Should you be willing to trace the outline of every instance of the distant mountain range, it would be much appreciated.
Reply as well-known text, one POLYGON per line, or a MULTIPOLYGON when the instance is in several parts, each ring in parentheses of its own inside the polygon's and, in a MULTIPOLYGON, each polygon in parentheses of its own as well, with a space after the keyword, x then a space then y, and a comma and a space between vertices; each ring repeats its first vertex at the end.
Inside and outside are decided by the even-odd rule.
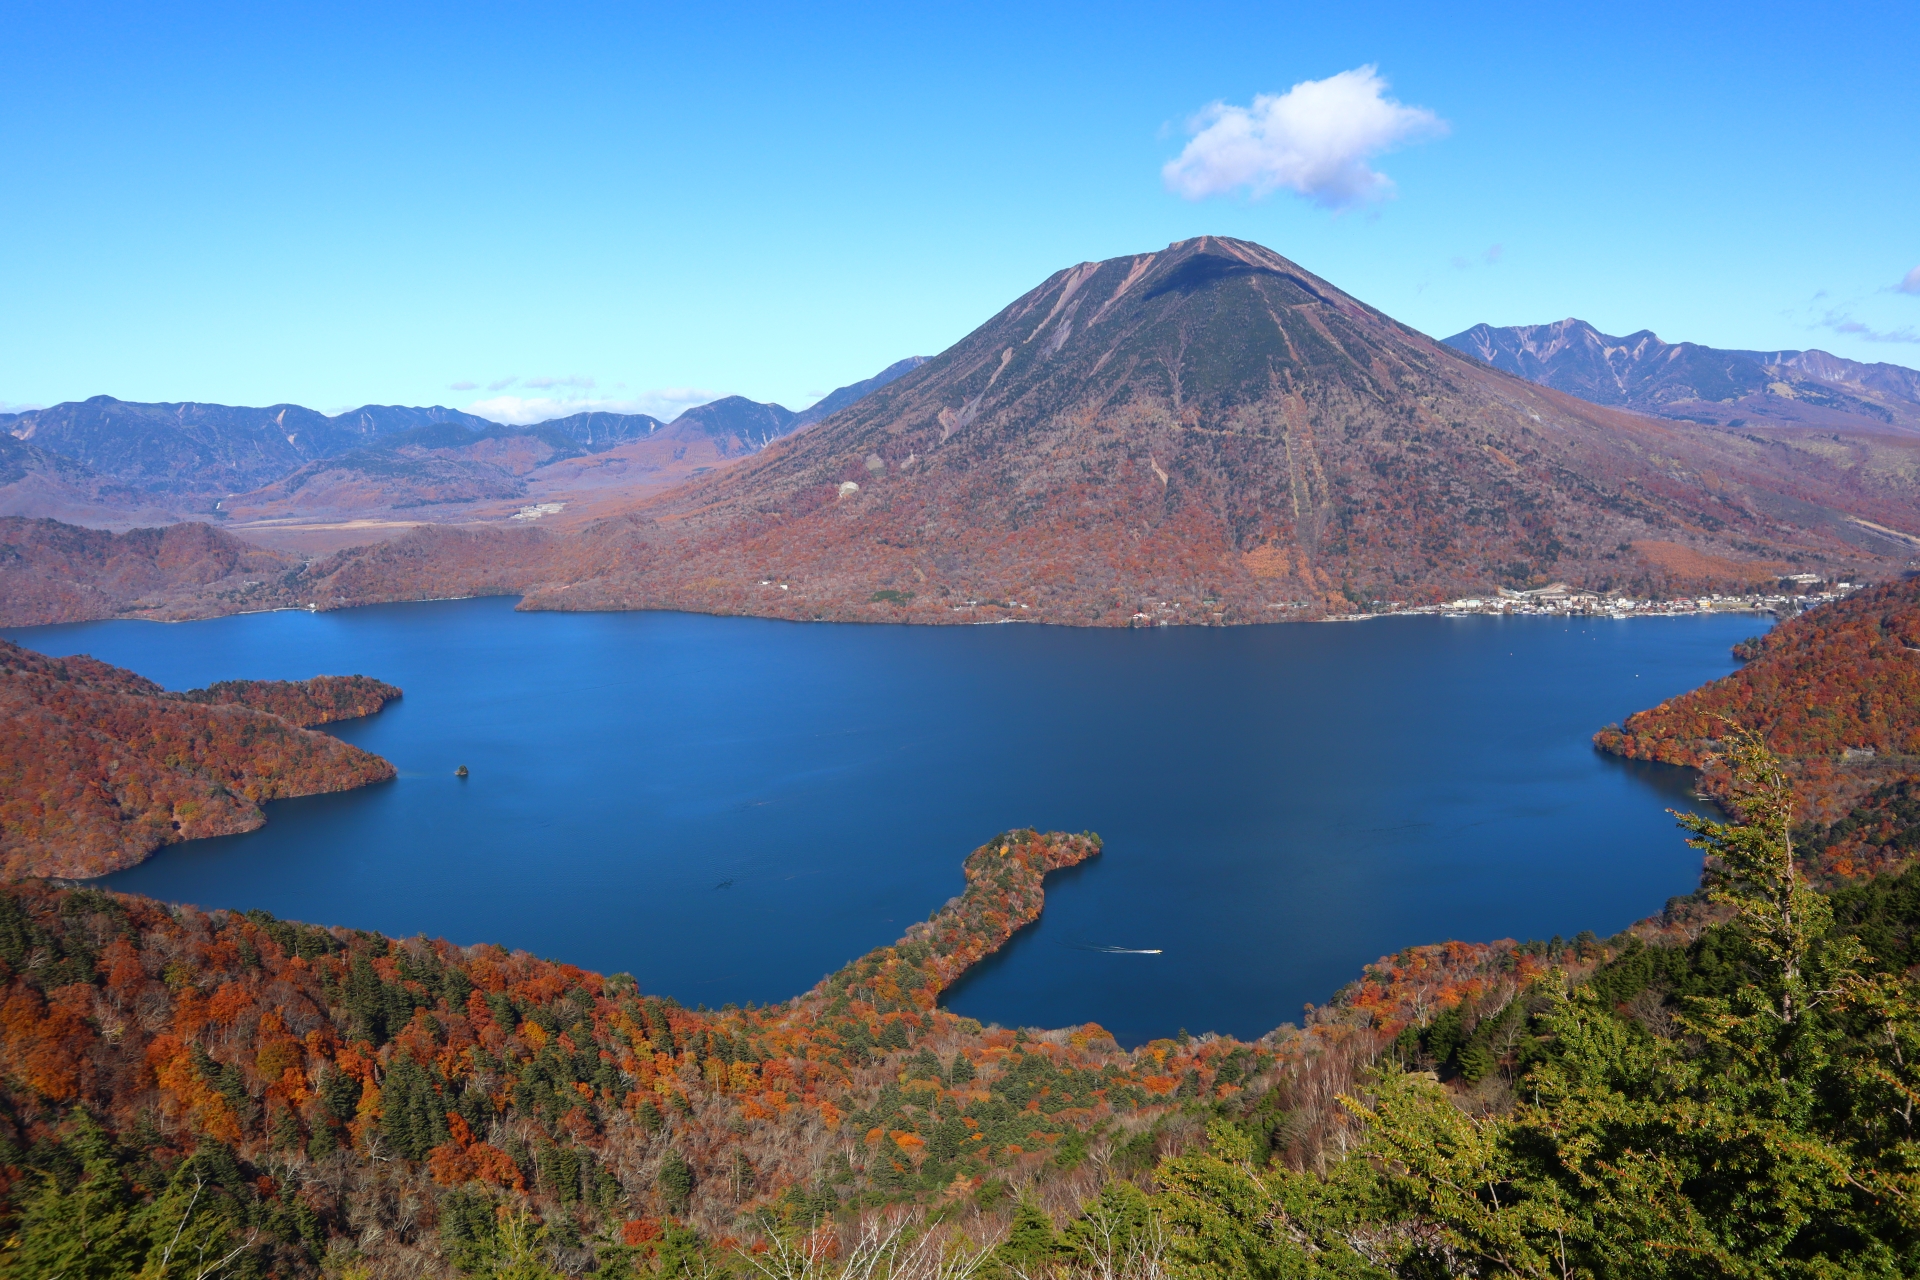
POLYGON ((1731 426, 1807 426, 1920 431, 1920 371, 1888 363, 1863 364, 1817 350, 1768 352, 1718 349, 1685 342, 1670 345, 1645 329, 1621 338, 1603 334, 1584 321, 1571 318, 1550 324, 1502 327, 1481 324, 1444 340, 1449 345, 1502 370, 1596 403, 1683 420, 1731 426))
POLYGON ((193 403, 155 404, 123 402, 105 395, 17 414, 0 415, 0 431, 107 478, 159 497, 237 492, 277 478, 314 459, 335 456, 392 435, 430 424, 450 423, 481 431, 500 424, 444 407, 418 408, 370 406, 331 417, 293 404, 255 408, 193 403))
MULTIPOLYGON (((114 606, 122 615, 183 616, 284 602, 320 606, 486 593, 522 594, 524 609, 666 608, 800 618, 922 622, 1043 621, 1076 625, 1243 622, 1340 615, 1554 580, 1636 594, 1770 584, 1795 571, 1870 578, 1900 572, 1920 548, 1920 499, 1911 483, 1913 440, 1880 421, 1826 431, 1733 429, 1607 408, 1512 375, 1404 326, 1257 243, 1205 236, 1153 252, 1063 268, 957 343, 800 433, 773 407, 721 403, 693 422, 722 422, 745 456, 703 475, 679 459, 686 483, 647 491, 570 528, 466 531, 432 526, 295 567, 279 578, 205 575, 245 554, 215 542, 191 544, 199 577, 168 582, 164 565, 189 558, 166 547, 17 521, 0 532, 39 597, 98 610, 121 581, 156 584, 114 606)), ((545 465, 548 474, 667 465, 642 442, 545 465)))
POLYGON ((832 393, 804 414, 734 396, 686 410, 668 424, 646 414, 582 413, 527 426, 510 426, 446 407, 368 406, 332 417, 286 403, 263 408, 122 402, 106 396, 0 417, 0 515, 48 516, 108 525, 165 521, 199 513, 229 520, 364 516, 539 497, 536 473, 552 464, 647 442, 652 465, 618 469, 636 479, 655 474, 675 478, 697 466, 723 464, 822 419, 915 366, 916 357, 832 393))

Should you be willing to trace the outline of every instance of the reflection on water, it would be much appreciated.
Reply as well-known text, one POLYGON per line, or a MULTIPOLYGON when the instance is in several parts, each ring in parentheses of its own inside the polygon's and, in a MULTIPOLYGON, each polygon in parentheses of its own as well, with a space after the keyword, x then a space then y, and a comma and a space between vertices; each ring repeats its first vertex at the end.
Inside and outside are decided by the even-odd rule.
POLYGON ((340 736, 390 758, 402 776, 374 789, 275 804, 262 831, 169 848, 111 885, 206 906, 263 907, 283 917, 516 946, 604 971, 624 970, 689 1004, 779 1000, 929 914, 960 889, 964 854, 1009 826, 1100 831, 1107 849, 1091 864, 1051 878, 1046 916, 951 993, 957 1011, 1013 1025, 1102 1022, 1128 1043, 1183 1027, 1257 1035, 1324 999, 1374 958, 1415 942, 1615 931, 1696 885, 1697 863, 1663 809, 1690 802, 1685 772, 1597 756, 1592 731, 1731 669, 1728 645, 1761 628, 1753 618, 1377 620, 1360 625, 1089 631, 1022 626, 955 628, 813 625, 668 614, 521 614, 499 599, 241 617, 193 624, 96 623, 7 633, 49 653, 89 652, 179 688, 223 678, 362 672, 401 684, 407 696, 376 717, 335 727, 340 736))

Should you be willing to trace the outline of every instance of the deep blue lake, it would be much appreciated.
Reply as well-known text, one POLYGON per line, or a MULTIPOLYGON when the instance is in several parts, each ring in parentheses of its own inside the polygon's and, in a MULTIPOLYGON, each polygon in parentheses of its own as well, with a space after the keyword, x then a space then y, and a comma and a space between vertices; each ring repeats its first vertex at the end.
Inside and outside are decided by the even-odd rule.
POLYGON ((1596 620, 1405 617, 1365 622, 1119 631, 1013 626, 935 628, 804 624, 658 613, 524 614, 501 599, 256 615, 178 625, 114 622, 9 630, 8 639, 54 654, 89 653, 179 689, 226 679, 366 673, 403 686, 404 700, 335 732, 397 764, 398 781, 356 792, 273 804, 262 831, 171 847, 107 884, 204 907, 263 908, 285 918, 508 945, 602 971, 625 971, 687 1004, 781 1000, 928 914, 961 888, 965 853, 1010 826, 1101 832, 1102 857, 1051 882, 1045 917, 952 993, 953 1009, 1010 1026, 1101 1022, 1128 1044, 1183 1028, 1257 1036, 1324 1000, 1373 959, 1415 942, 1613 933, 1696 886, 1698 863, 1663 810, 1688 802, 1688 774, 1601 757, 1589 745, 1593 730, 1733 669, 1728 646, 1765 626, 1753 616, 1596 620))

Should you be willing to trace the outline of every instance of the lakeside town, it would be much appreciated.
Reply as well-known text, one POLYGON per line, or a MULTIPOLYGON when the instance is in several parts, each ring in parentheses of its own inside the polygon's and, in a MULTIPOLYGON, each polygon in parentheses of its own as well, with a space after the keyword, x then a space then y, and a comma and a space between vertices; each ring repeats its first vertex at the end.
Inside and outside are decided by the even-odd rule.
MULTIPOLYGON (((1327 613, 1316 620, 1328 622, 1355 622, 1390 616, 1437 615, 1450 618, 1477 616, 1603 616, 1617 619, 1741 612, 1769 614, 1785 620, 1818 605, 1843 598, 1872 584, 1865 581, 1830 581, 1811 573, 1779 578, 1771 590, 1739 594, 1716 593, 1655 599, 1587 591, 1559 581, 1528 590, 1497 588, 1493 593, 1423 605, 1389 600, 1370 601, 1346 613, 1327 613)), ((1187 624, 1220 625, 1227 617, 1218 599, 1199 600, 1197 609, 1187 610, 1187 601, 1163 600, 1134 612, 1127 625, 1137 628, 1187 624)), ((985 606, 1009 611, 1029 609, 1028 604, 1014 602, 968 600, 952 611, 963 612, 985 606)), ((1318 602, 1304 599, 1271 603, 1266 608, 1297 616, 1317 607, 1318 602)), ((1017 615, 988 618, 987 624, 1021 621, 1017 615)))
POLYGON ((1509 615, 1570 615, 1628 617, 1683 615, 1723 612, 1757 612, 1788 618, 1819 604, 1837 600, 1869 584, 1846 581, 1828 582, 1815 574, 1800 574, 1779 579, 1771 591, 1732 595, 1719 593, 1654 600, 1590 592, 1557 582, 1532 590, 1497 589, 1493 595, 1462 598, 1435 605, 1388 608, 1391 613, 1432 614, 1455 617, 1490 614, 1509 615))

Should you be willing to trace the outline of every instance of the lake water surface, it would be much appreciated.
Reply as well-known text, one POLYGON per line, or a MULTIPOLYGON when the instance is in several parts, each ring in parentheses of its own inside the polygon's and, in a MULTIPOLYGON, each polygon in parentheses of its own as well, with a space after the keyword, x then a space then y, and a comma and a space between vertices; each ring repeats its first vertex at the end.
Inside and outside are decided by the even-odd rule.
POLYGON ((1612 620, 1391 618, 1359 623, 1105 631, 1022 626, 932 628, 803 624, 671 614, 523 614, 497 599, 257 615, 178 625, 112 622, 12 630, 7 637, 50 654, 89 653, 179 689, 223 679, 363 672, 403 686, 407 696, 377 716, 332 729, 397 764, 399 780, 357 792, 272 804, 264 830, 168 848, 108 885, 208 907, 263 908, 285 918, 508 945, 603 971, 623 971, 687 1004, 781 1000, 934 910, 959 889, 965 853, 1010 826, 1099 831, 1104 855, 1051 881, 1045 917, 952 993, 955 1010, 1012 1026, 1101 1022, 1128 1044, 1183 1028, 1257 1036, 1325 998, 1376 957, 1416 942, 1614 932, 1696 886, 1698 863, 1663 810, 1688 799, 1685 773, 1598 756, 1593 730, 1733 669, 1728 645, 1764 628, 1753 616, 1612 620))

